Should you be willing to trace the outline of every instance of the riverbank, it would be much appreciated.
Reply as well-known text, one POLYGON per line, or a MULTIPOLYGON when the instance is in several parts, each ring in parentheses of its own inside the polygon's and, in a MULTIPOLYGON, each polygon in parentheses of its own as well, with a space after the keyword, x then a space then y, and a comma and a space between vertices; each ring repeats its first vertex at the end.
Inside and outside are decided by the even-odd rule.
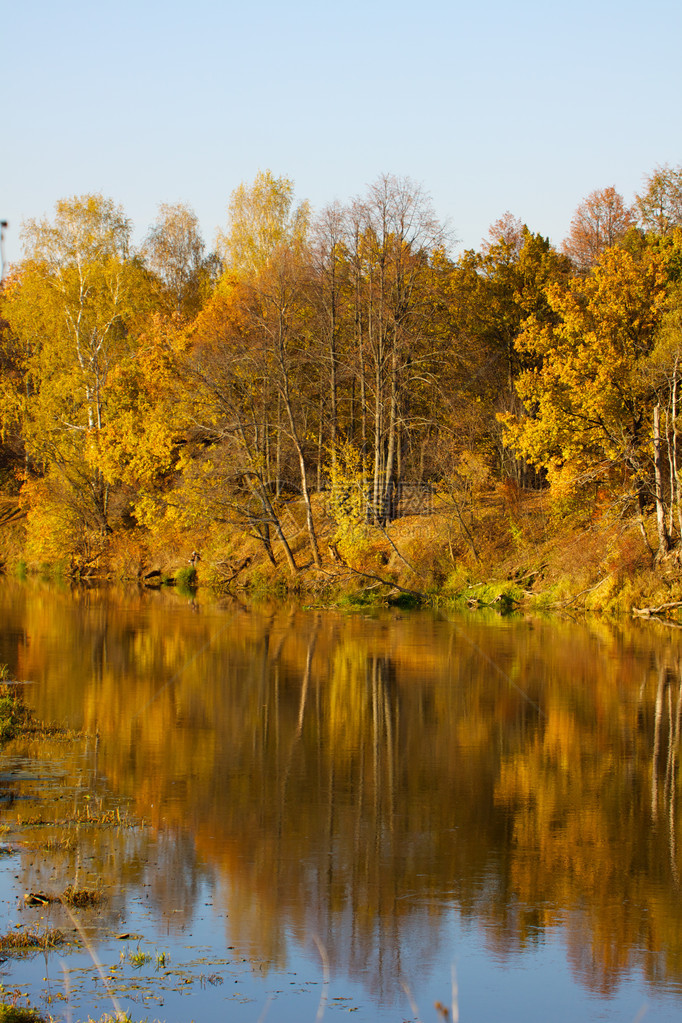
POLYGON ((655 522, 651 519, 617 514, 617 509, 593 506, 589 513, 559 508, 545 492, 522 492, 507 486, 461 503, 440 499, 419 515, 404 515, 384 527, 334 518, 321 494, 313 502, 319 561, 317 567, 312 559, 302 503, 292 500, 285 506, 286 537, 294 567, 283 557, 279 540, 264 531, 215 522, 201 532, 163 523, 150 531, 131 529, 112 534, 90 548, 89 558, 77 551, 54 564, 36 560, 26 548, 22 517, 9 517, 0 530, 0 554, 5 572, 19 575, 40 574, 79 580, 133 581, 144 587, 175 586, 189 595, 199 587, 256 598, 291 596, 320 605, 498 606, 502 609, 580 610, 614 614, 658 611, 675 618, 682 598, 682 572, 677 549, 662 558, 654 555, 655 522))

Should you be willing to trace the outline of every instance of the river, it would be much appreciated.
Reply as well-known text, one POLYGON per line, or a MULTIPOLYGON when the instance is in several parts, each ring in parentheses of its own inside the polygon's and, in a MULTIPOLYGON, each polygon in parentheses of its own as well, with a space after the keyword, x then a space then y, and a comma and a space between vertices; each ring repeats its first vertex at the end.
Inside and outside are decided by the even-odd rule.
POLYGON ((135 1019, 312 1022, 351 1011, 356 1021, 436 1020, 454 1005, 462 1023, 678 1020, 682 1009, 682 920, 679 752, 682 717, 682 633, 658 624, 451 613, 362 613, 184 597, 172 591, 79 590, 0 580, 0 658, 20 680, 37 717, 86 733, 71 744, 60 738, 12 744, 0 756, 4 856, 0 860, 0 901, 7 929, 59 925, 88 943, 0 964, 0 983, 56 1017, 82 1019, 121 1007, 135 1019), (98 910, 26 905, 25 894, 59 892, 74 883, 98 885, 104 898, 98 910))

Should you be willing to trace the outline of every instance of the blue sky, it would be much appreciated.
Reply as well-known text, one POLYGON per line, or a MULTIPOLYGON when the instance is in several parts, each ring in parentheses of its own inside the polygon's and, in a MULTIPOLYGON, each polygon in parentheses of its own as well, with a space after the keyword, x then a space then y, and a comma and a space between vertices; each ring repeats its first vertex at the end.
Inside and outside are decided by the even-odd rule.
POLYGON ((294 179, 298 199, 309 199, 315 208, 357 196, 382 172, 412 177, 431 194, 437 215, 448 222, 463 247, 478 247, 490 224, 508 210, 557 243, 566 235, 575 206, 592 190, 614 184, 629 202, 657 163, 682 164, 682 4, 677 0, 650 0, 650 4, 577 0, 557 6, 525 0, 516 3, 371 0, 335 5, 296 0, 247 4, 213 0, 98 0, 25 0, 4 6, 0 20, 0 86, 3 98, 0 161, 0 218, 9 220, 5 254, 9 262, 21 256, 19 229, 23 219, 50 215, 58 198, 98 191, 120 203, 135 225, 138 241, 154 220, 159 202, 186 201, 196 210, 208 245, 223 224, 231 191, 263 168, 294 179))

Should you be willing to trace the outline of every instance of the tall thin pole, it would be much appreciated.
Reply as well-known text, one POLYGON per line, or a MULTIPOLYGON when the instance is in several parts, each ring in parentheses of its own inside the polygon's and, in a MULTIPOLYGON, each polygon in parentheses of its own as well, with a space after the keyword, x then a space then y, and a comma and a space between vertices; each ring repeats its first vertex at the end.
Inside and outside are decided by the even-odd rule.
POLYGON ((4 280, 5 257, 4 252, 4 235, 5 229, 9 226, 8 221, 2 220, 0 223, 0 286, 4 280))

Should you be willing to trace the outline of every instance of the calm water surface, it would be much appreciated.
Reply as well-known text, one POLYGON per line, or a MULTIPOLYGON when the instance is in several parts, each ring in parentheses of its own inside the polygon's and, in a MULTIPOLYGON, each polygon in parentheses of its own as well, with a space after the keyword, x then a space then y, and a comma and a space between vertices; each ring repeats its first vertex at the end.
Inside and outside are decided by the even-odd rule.
POLYGON ((111 1012, 114 1000, 138 1019, 266 1021, 332 1019, 354 1010, 356 1020, 440 1020, 436 1002, 451 1006, 454 982, 461 1023, 491 1021, 678 1020, 682 1009, 682 918, 679 754, 682 713, 681 634, 661 626, 435 614, 359 616, 325 611, 203 603, 170 593, 72 592, 6 580, 0 583, 0 660, 29 685, 26 696, 40 718, 87 731, 88 740, 16 744, 0 755, 0 819, 8 852, 0 861, 2 928, 77 925, 92 947, 2 963, 0 981, 57 1016, 79 1018, 111 1012), (59 893, 69 884, 94 884, 100 879, 107 897, 99 912, 24 905, 25 892, 59 893), (130 958, 139 950, 152 958, 138 967, 130 958))

